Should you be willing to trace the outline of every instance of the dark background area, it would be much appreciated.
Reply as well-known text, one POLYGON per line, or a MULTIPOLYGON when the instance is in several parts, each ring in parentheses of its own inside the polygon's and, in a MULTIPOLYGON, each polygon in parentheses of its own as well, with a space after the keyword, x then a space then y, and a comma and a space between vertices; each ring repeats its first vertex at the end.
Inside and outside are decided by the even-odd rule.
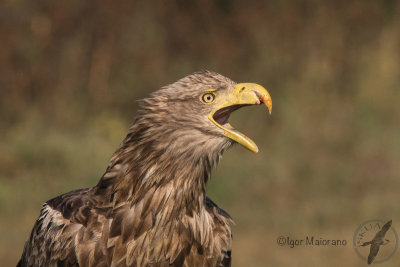
MULTIPOLYGON (((263 108, 249 108, 234 112, 230 122, 255 141, 261 150, 254 155, 239 145, 227 152, 208 185, 208 195, 231 214, 234 220, 233 266, 366 266, 354 251, 352 243, 354 230, 363 222, 370 219, 393 220, 393 226, 400 231, 399 195, 400 183, 400 122, 400 2, 387 0, 321 1, 230 1, 226 0, 182 1, 43 1, 5 0, 0 3, 0 261, 2 266, 15 266, 43 202, 69 190, 95 185, 107 166, 109 158, 122 140, 135 115, 137 101, 160 87, 201 69, 216 71, 238 82, 257 82, 270 91, 275 106, 271 117, 263 108), (301 239, 308 235, 330 239, 347 239, 346 247, 279 247, 275 239, 281 235, 301 239)), ((399 266, 400 258, 397 252, 384 266, 399 266)))

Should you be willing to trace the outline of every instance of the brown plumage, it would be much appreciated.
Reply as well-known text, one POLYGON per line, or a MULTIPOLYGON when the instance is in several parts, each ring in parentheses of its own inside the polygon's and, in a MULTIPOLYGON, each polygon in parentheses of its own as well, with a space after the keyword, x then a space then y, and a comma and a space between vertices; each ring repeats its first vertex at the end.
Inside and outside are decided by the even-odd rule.
MULTIPOLYGON (((226 131, 208 118, 207 114, 213 114, 214 119, 227 127, 227 115, 238 106, 232 104, 232 108, 225 105, 211 103, 209 95, 219 98, 231 95, 236 85, 233 81, 219 74, 206 71, 190 75, 153 93, 150 97, 141 101, 137 116, 126 137, 118 150, 114 153, 104 174, 96 186, 67 193, 47 201, 43 206, 29 238, 26 243, 19 266, 230 266, 232 236, 230 227, 231 217, 206 196, 206 184, 212 169, 218 162, 223 152, 238 138, 227 137, 226 131), (216 110, 224 110, 224 112, 211 113, 216 110)), ((261 96, 256 89, 247 93, 254 95, 252 102, 247 103, 241 100, 235 104, 245 105, 265 103, 266 95, 261 96)))

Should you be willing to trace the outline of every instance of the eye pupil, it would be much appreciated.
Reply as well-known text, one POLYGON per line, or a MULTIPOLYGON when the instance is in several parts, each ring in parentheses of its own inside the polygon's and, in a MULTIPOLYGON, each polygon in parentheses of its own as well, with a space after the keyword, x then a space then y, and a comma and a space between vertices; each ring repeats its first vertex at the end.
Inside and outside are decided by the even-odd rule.
POLYGON ((203 95, 202 98, 203 103, 212 103, 214 101, 215 97, 216 96, 212 93, 207 93, 203 95))

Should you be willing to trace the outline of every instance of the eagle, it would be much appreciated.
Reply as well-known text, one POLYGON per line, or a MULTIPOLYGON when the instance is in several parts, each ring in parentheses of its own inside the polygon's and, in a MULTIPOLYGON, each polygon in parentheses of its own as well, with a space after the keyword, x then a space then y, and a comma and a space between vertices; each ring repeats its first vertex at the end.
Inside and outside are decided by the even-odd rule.
POLYGON ((187 76, 150 94, 147 98, 139 101, 137 115, 119 149, 113 154, 105 172, 96 186, 66 193, 45 202, 34 225, 17 266, 221 266, 230 266, 232 238, 230 215, 206 196, 206 187, 211 171, 218 163, 224 151, 236 142, 254 152, 258 151, 256 144, 248 137, 231 126, 228 121, 231 112, 244 106, 265 104, 271 113, 272 101, 269 92, 263 87, 254 83, 237 83, 215 72, 201 71, 187 76))

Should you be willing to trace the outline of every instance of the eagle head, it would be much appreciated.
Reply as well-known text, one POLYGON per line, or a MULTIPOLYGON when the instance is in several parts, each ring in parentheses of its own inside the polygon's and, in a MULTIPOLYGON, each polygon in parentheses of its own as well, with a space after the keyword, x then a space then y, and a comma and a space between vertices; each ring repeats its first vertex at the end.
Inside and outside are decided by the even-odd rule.
POLYGON ((183 78, 172 84, 163 87, 142 101, 139 113, 141 117, 151 120, 151 125, 156 125, 165 129, 154 129, 153 133, 157 136, 161 130, 165 137, 173 135, 169 139, 171 146, 177 140, 187 148, 193 145, 200 146, 207 149, 207 144, 212 144, 209 148, 225 148, 234 142, 237 142, 253 152, 258 152, 257 145, 248 137, 231 126, 228 121, 230 113, 244 106, 265 104, 271 114, 272 102, 269 92, 263 87, 254 83, 235 83, 230 79, 214 72, 206 71, 194 73, 183 78))

